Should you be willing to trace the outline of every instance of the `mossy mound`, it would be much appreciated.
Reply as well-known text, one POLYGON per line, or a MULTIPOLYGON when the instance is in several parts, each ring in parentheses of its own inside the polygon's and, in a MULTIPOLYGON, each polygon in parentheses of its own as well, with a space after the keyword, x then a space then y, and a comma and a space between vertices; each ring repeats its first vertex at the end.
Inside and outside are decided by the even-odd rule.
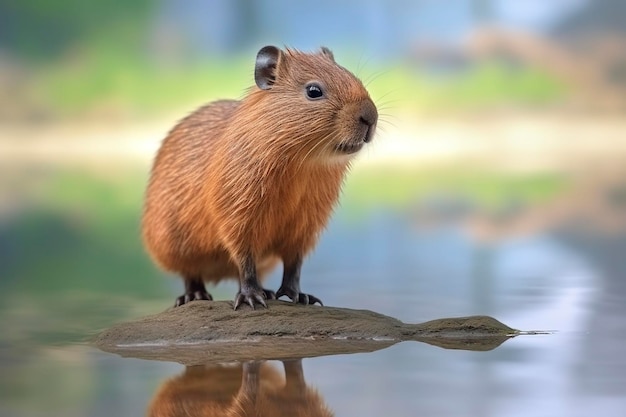
POLYGON ((231 301, 198 301, 130 322, 117 324, 99 334, 92 342, 102 350, 122 355, 150 359, 175 361, 188 365, 216 362, 262 359, 286 359, 374 351, 402 341, 420 341, 450 349, 491 350, 519 332, 488 316, 477 316, 440 319, 418 324, 406 324, 394 318, 370 311, 331 307, 303 306, 281 301, 268 301, 268 308, 252 309, 244 305, 234 312, 231 301))

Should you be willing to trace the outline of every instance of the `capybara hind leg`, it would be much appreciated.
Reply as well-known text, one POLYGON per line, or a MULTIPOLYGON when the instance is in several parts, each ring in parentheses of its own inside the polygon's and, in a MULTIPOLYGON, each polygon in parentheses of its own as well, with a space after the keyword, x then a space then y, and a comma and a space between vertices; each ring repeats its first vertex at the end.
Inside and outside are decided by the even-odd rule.
POLYGON ((291 262, 285 262, 283 276, 281 286, 276 293, 276 297, 286 296, 290 298, 294 303, 307 304, 311 305, 317 303, 323 305, 322 301, 318 298, 312 295, 300 292, 300 272, 302 264, 301 257, 291 262))
POLYGON ((205 285, 203 281, 200 277, 184 277, 185 289, 185 293, 177 298, 175 305, 177 307, 181 305, 185 304, 191 301, 200 300, 213 300, 212 296, 206 290, 205 285))

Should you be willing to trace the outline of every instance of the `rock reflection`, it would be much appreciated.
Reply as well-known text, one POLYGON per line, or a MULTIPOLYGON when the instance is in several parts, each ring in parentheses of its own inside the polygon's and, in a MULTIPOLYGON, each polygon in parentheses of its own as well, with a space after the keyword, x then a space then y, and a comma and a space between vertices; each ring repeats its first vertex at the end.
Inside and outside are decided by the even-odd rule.
POLYGON ((159 388, 149 406, 147 415, 151 417, 166 417, 185 416, 189 417, 220 416, 237 417, 252 416, 256 417, 271 416, 275 417, 286 416, 334 416, 317 391, 307 386, 304 377, 301 360, 283 361, 284 375, 273 365, 264 361, 254 361, 243 363, 189 366, 182 374, 166 381, 159 388))

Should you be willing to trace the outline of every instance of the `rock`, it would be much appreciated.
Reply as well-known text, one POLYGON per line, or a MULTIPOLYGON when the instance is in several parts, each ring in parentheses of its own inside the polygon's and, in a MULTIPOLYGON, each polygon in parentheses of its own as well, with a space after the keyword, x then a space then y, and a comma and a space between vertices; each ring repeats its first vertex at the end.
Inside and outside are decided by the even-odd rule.
POLYGON ((331 307, 306 306, 270 300, 267 309, 243 306, 234 312, 231 301, 194 302, 134 321, 117 324, 99 334, 93 341, 96 346, 105 351, 138 358, 175 361, 187 365, 258 359, 286 359, 373 351, 387 347, 402 341, 419 341, 450 349, 488 350, 521 333, 488 316, 477 316, 439 319, 419 324, 406 324, 396 319, 370 311, 331 307))

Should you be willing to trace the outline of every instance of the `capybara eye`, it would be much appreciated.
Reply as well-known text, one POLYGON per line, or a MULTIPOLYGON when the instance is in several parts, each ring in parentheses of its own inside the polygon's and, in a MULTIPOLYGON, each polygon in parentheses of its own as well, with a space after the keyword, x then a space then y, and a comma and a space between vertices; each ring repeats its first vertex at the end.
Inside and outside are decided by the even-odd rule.
POLYGON ((316 83, 311 83, 306 86, 306 93, 308 98, 312 100, 320 99, 320 98, 324 97, 324 93, 320 85, 316 83))

